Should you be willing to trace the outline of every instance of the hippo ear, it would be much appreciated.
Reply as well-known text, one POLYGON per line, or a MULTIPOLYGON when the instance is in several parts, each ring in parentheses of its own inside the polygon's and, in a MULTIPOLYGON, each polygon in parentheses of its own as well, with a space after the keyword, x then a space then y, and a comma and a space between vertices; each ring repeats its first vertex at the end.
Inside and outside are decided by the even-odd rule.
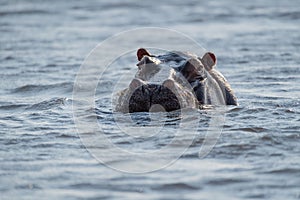
POLYGON ((216 59, 216 55, 215 57, 214 53, 210 52, 206 52, 208 53, 205 53, 201 60, 206 70, 209 71, 216 65, 217 60, 216 59))
POLYGON ((203 80, 203 66, 201 62, 198 59, 192 58, 188 60, 180 71, 181 71, 182 74, 189 82, 197 80, 203 80))
POLYGON ((149 56, 151 56, 149 52, 145 49, 143 48, 141 48, 137 50, 137 57, 139 61, 146 55, 149 56))
POLYGON ((175 82, 173 80, 169 79, 168 79, 163 82, 163 86, 168 88, 172 90, 175 86, 175 82))
POLYGON ((134 78, 129 85, 129 88, 132 90, 134 90, 141 86, 145 84, 142 80, 135 78, 134 78))

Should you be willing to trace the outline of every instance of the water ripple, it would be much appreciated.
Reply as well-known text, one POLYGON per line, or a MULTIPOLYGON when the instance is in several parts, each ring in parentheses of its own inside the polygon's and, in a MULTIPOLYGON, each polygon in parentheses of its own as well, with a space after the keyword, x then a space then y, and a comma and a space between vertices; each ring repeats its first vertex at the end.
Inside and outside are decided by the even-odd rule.
POLYGON ((37 85, 29 84, 16 88, 11 91, 13 93, 28 94, 35 93, 33 94, 45 93, 53 91, 57 93, 59 91, 63 91, 67 93, 69 93, 72 91, 73 87, 73 83, 71 82, 62 82, 64 83, 60 83, 45 85, 37 85))

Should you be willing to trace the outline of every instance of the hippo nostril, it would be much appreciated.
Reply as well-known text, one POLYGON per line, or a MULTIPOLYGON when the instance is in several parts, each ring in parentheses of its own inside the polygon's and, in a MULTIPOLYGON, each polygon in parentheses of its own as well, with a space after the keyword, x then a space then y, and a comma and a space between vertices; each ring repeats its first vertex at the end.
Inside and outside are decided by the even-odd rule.
POLYGON ((151 91, 149 89, 148 85, 143 85, 141 88, 143 95, 148 96, 149 96, 151 91))

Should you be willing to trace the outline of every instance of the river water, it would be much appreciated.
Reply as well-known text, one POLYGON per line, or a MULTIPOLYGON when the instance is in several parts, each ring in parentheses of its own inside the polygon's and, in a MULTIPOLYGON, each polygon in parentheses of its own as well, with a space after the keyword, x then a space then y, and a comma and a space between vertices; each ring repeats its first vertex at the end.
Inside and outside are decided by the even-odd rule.
MULTIPOLYGON (((171 2, 155 1, 30 1, 1 0, 0 5, 0 81, 0 199, 266 199, 300 199, 300 36, 299 32, 300 14, 300 2, 295 0, 239 1, 230 0, 222 1, 182 1, 176 0, 171 2), (199 158, 199 153, 212 119, 211 111, 193 111, 186 113, 186 121, 198 120, 196 125, 192 123, 180 132, 179 140, 169 150, 166 154, 145 161, 135 160, 133 157, 113 154, 101 155, 101 140, 86 146, 85 139, 78 128, 72 106, 83 102, 73 100, 73 91, 75 79, 85 58, 96 45, 111 36, 120 32, 143 27, 154 27, 169 28, 186 34, 218 56, 218 68, 227 78, 239 99, 239 107, 229 107, 219 120, 217 126, 222 133, 209 153, 204 157, 199 158), (192 138, 187 150, 178 155, 170 155, 183 145, 192 138), (173 158, 173 162, 164 164, 164 156, 173 158), (141 171, 149 167, 155 171, 144 173, 133 173, 141 171), (106 163, 101 163, 98 154, 107 158, 106 163)), ((181 127, 178 123, 181 119, 178 113, 170 116, 164 113, 153 113, 154 124, 146 113, 140 113, 130 116, 135 122, 151 128, 150 132, 164 126, 166 131, 147 140, 131 137, 116 128, 115 117, 121 120, 121 126, 126 128, 130 124, 122 118, 129 115, 111 112, 108 88, 124 73, 130 72, 136 63, 128 57, 116 71, 112 68, 103 75, 107 82, 100 82, 96 92, 95 109, 89 108, 85 110, 81 120, 87 124, 91 120, 96 119, 106 136, 120 148, 130 151, 152 151, 169 144, 173 133, 181 127)), ((141 47, 138 39, 133 45, 137 48, 141 47)), ((93 133, 89 132, 86 137, 91 141, 93 133)), ((131 131, 142 130, 135 126, 131 131)), ((162 37, 161 43, 168 42, 162 37)))

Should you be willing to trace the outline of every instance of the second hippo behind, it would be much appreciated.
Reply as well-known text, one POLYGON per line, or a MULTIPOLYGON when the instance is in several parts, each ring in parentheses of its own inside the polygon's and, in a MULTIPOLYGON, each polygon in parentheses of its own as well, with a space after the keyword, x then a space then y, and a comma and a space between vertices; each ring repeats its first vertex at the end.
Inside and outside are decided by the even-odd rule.
POLYGON ((216 61, 216 56, 210 52, 205 53, 202 57, 189 53, 183 52, 169 52, 163 55, 152 55, 145 49, 141 48, 137 50, 138 65, 137 63, 138 70, 135 76, 130 83, 129 87, 120 92, 117 102, 116 111, 128 113, 136 112, 171 111, 186 108, 200 108, 204 105, 237 105, 237 99, 227 81, 221 73, 215 69, 216 61))

